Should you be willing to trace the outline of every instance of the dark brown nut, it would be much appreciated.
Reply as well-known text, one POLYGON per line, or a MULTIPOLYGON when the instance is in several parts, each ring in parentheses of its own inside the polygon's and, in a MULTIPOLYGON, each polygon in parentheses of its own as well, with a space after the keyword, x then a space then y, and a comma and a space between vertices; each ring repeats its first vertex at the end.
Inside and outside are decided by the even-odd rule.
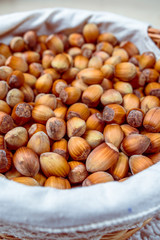
POLYGON ((14 124, 13 120, 11 116, 4 112, 0 112, 0 133, 5 134, 12 129, 13 129, 14 125, 14 124))
POLYGON ((142 110, 137 108, 132 108, 134 109, 131 109, 127 112, 126 117, 127 123, 132 126, 132 127, 137 128, 141 126, 142 126, 144 115, 143 111, 142 110))
POLYGON ((1 150, 0 151, 0 173, 4 173, 8 171, 11 167, 12 163, 12 156, 11 152, 10 152, 7 150, 3 150, 5 149, 1 150))
POLYGON ((16 105, 15 105, 14 109, 13 107, 12 115, 11 115, 15 123, 20 126, 21 125, 23 125, 31 120, 32 114, 32 107, 27 103, 20 103, 16 105))
POLYGON ((70 171, 68 175, 69 181, 73 184, 81 183, 81 182, 85 180, 88 175, 88 172, 87 172, 85 164, 81 162, 75 161, 70 161, 69 163, 70 167, 70 171))

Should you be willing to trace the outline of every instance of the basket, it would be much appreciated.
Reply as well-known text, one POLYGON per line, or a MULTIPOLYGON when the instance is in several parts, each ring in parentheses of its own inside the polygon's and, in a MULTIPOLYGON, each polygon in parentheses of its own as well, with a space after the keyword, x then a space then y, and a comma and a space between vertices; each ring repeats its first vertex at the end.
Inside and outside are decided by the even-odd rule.
MULTIPOLYGON (((142 228, 152 220, 152 218, 151 218, 147 220, 142 224, 142 226, 141 227, 137 227, 132 229, 119 231, 110 233, 105 235, 101 238, 101 240, 126 240, 142 228)), ((22 238, 24 239, 17 238, 11 235, 4 234, 0 234, 0 239, 7 240, 35 240, 32 238, 22 238)), ((75 240, 88 240, 88 238, 78 238, 75 240)), ((98 235, 97 238, 89 238, 92 239, 100 239, 99 237, 98 235)), ((50 236, 51 238, 49 239, 52 239, 52 234, 50 236)), ((69 238, 62 238, 67 240, 69 238)), ((46 238, 45 240, 47 240, 46 238)), ((48 236, 49 238, 49 235, 48 236)))
MULTIPOLYGON (((43 228, 43 224, 39 227, 32 226, 19 223, 7 223, 7 217, 2 221, 0 220, 0 239, 9 240, 48 240, 52 240, 56 239, 63 240, 71 239, 78 240, 90 240, 88 239, 97 240, 126 240, 136 232, 142 228, 151 221, 152 217, 157 213, 160 212, 160 207, 158 204, 158 196, 158 192, 156 200, 148 211, 144 211, 141 217, 136 213, 134 218, 129 218, 123 219, 122 223, 112 221, 112 227, 108 226, 107 228, 107 222, 103 221, 106 219, 101 220, 99 216, 96 217, 102 221, 98 223, 94 222, 88 226, 85 221, 83 226, 75 227, 69 227, 69 232, 67 227, 62 230, 62 232, 51 230, 51 223, 49 228, 43 228), (125 224, 125 227, 122 225, 125 224)), ((152 39, 155 44, 149 44, 154 48, 156 44, 160 49, 160 31, 156 29, 149 27, 148 30, 148 36, 152 39)), ((23 186, 19 186, 19 184, 15 183, 10 184, 5 182, 4 196, 7 191, 11 191, 15 186, 15 192, 19 192, 23 191, 23 186)), ((2 212, 2 216, 4 214, 6 205, 8 208, 8 212, 12 214, 13 207, 7 205, 12 201, 14 206, 16 199, 19 204, 21 199, 17 199, 16 195, 14 192, 12 199, 8 199, 1 208, 4 207, 4 212, 2 212)), ((134 177, 138 182, 144 175, 145 181, 149 183, 150 179, 146 177, 149 171, 148 169, 134 177)), ((24 192, 21 197, 22 199, 29 194, 30 190, 33 198, 38 191, 38 189, 34 192, 27 187, 24 187, 24 192)), ((89 188, 88 193, 89 191, 92 197, 93 187, 98 196, 98 187, 94 186, 89 188)), ((59 193, 58 191, 51 191, 52 189, 47 192, 49 197, 59 193)), ((157 168, 153 165, 151 174, 153 177, 157 168)), ((147 199, 147 189, 144 193, 144 200, 145 202, 145 196, 148 202, 152 199, 147 199)), ((30 19, 30 14, 25 16, 29 24, 30 19)), ((18 19, 13 28, 13 29, 19 26, 18 19)), ((50 25, 45 28, 40 30, 42 34, 44 30, 49 29, 50 25)), ((8 31, 4 31, 4 34, 0 33, 4 38, 8 31)), ((105 188, 102 183, 101 187, 102 193, 105 188)), ((29 217, 23 221, 29 222, 29 217)), ((88 221, 92 221, 92 217, 91 215, 88 221)), ((140 202, 140 206, 142 206, 144 202, 140 202)), ((62 218, 65 216, 59 216, 59 219, 62 218)), ((23 28, 19 30, 23 33, 23 28)), ((152 188, 152 182, 149 188, 152 188)), ((139 195, 141 193, 137 193, 137 198, 139 195)), ((27 199, 28 204, 31 201, 27 199)), ((20 204, 20 208, 19 213, 22 207, 20 204)), ((22 22, 23 20, 23 16, 21 16, 22 22)), ((12 219, 15 217, 11 215, 12 219)), ((86 14, 86 20, 87 18, 87 13, 86 14)), ((84 20, 83 24, 86 22, 84 20)), ((37 25, 39 30, 39 25, 37 25)), ((79 18, 76 19, 79 21, 79 18)), ((134 35, 134 32, 131 34, 134 35)), ((8 40, 8 37, 5 38, 8 40)), ((49 217, 52 219, 52 216, 49 217)), ((16 34, 16 32, 12 35, 16 34)), ((74 28, 74 26, 71 27, 74 28)), ((158 175, 157 178, 158 181, 158 175)), ((3 195, 2 198, 3 201, 3 195)), ((72 225, 72 223, 69 224, 72 225)))

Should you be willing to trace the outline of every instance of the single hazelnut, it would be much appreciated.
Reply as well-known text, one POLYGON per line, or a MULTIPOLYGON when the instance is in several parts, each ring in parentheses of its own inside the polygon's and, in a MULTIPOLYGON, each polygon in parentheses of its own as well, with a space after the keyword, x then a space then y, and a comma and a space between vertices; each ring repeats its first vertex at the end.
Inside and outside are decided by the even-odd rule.
POLYGON ((14 165, 18 172, 19 172, 23 175, 28 177, 35 176, 39 171, 40 167, 38 155, 31 149, 27 147, 22 147, 17 150, 16 151, 13 157, 13 161, 14 165))

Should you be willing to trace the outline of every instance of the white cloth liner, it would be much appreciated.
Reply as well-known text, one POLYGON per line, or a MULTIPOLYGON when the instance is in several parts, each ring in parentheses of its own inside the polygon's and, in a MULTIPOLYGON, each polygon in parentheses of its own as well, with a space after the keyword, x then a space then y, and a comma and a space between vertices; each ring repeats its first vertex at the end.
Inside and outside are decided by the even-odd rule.
MULTIPOLYGON (((151 167, 121 183, 117 182, 111 182, 83 188, 76 188, 69 190, 59 190, 50 188, 34 187, 30 187, 22 185, 0 178, 0 187, 1 191, 0 198, 0 223, 11 225, 19 225, 27 226, 28 229, 33 229, 53 233, 73 233, 77 231, 83 231, 83 232, 101 229, 105 228, 105 232, 116 231, 122 229, 128 228, 152 216, 156 213, 160 212, 160 182, 159 178, 160 174, 160 162, 151 167)), ((147 31, 149 24, 106 12, 96 12, 68 9, 45 9, 40 10, 0 16, 0 42, 4 42, 8 43, 13 36, 21 35, 26 31, 30 29, 36 30, 40 34, 50 34, 56 32, 63 32, 68 34, 74 31, 81 31, 86 22, 93 22, 98 24, 101 32, 113 32, 119 40, 129 40, 135 42, 141 53, 144 51, 153 51, 158 59, 160 56, 160 52, 156 46, 148 36, 147 31)), ((0 225, 0 232, 3 232, 3 226, 0 225)))

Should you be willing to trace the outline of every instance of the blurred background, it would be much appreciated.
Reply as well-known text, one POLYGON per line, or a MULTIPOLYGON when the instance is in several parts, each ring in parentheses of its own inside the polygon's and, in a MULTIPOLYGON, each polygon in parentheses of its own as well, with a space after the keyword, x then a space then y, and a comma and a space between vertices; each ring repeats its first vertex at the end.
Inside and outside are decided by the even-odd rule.
POLYGON ((100 11, 108 11, 125 16, 150 23, 152 26, 160 29, 160 0, 105 0, 0 0, 0 15, 15 12, 32 10, 36 9, 49 8, 60 7, 75 8, 91 10, 100 11))

